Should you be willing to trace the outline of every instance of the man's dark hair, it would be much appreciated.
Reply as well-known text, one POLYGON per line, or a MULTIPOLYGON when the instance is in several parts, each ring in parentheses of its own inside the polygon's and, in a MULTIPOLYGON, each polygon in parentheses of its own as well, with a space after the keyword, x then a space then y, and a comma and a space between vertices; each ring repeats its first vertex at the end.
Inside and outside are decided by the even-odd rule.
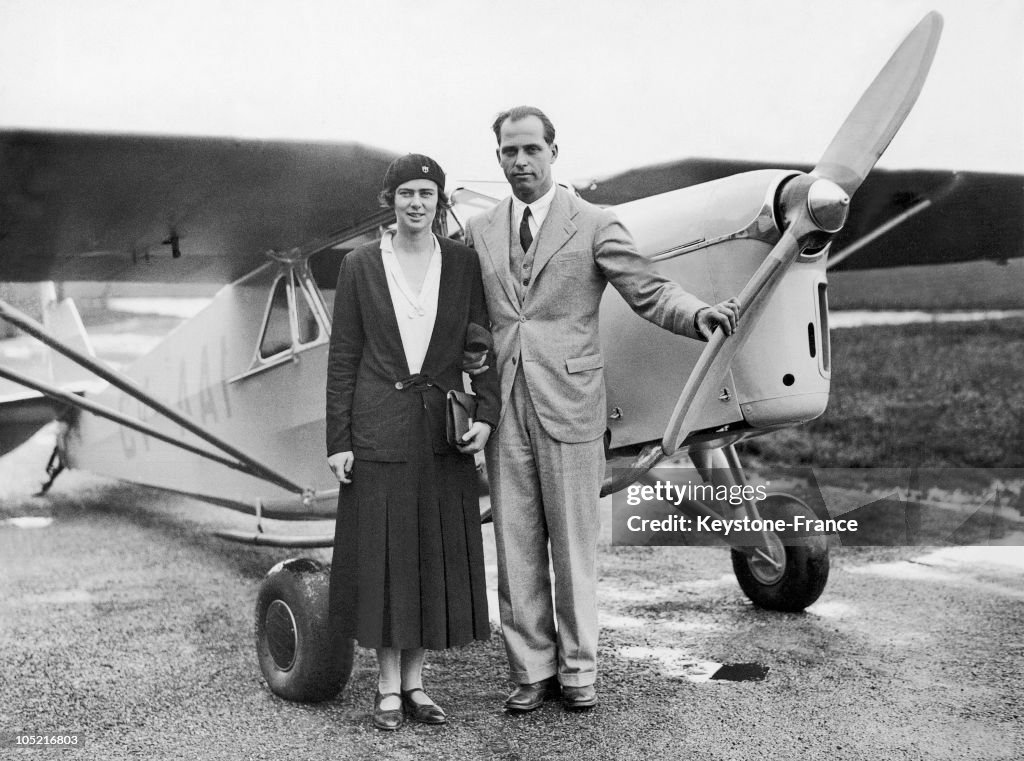
POLYGON ((505 120, 518 121, 529 116, 535 116, 539 118, 543 126, 545 142, 550 146, 555 142, 555 127, 547 115, 538 108, 524 105, 515 107, 500 113, 495 119, 492 128, 499 144, 501 127, 505 120))

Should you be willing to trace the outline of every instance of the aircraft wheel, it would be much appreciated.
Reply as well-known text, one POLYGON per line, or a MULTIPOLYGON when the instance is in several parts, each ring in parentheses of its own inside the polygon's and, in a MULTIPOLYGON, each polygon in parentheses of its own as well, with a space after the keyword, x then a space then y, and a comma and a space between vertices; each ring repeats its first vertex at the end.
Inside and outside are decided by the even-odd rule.
POLYGON ((262 673, 273 693, 290 701, 315 702, 331 699, 344 687, 352 670, 354 647, 353 640, 332 635, 328 625, 328 599, 330 567, 310 559, 300 558, 280 562, 269 571, 261 584, 257 598, 255 630, 257 655, 262 673))
MULTIPOLYGON (((828 537, 820 535, 787 538, 786 545, 776 534, 770 533, 768 557, 751 557, 737 550, 732 550, 732 561, 735 574, 742 590, 755 605, 764 609, 788 612, 800 612, 817 600, 825 588, 829 572, 828 537)), ((793 516, 800 515, 812 519, 817 518, 809 507, 800 500, 790 495, 776 494, 769 496, 758 504, 759 517, 772 520, 783 519, 792 524, 793 516)))

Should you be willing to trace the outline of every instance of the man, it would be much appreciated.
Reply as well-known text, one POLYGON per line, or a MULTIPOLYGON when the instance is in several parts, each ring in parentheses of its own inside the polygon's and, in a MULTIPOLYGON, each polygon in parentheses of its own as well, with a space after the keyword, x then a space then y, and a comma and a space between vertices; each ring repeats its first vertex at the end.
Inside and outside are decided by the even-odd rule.
POLYGON ((671 332, 705 340, 717 326, 731 335, 739 312, 734 298, 712 308, 653 271, 613 212, 590 205, 552 182, 551 168, 558 155, 553 124, 539 109, 523 105, 498 115, 493 127, 498 142, 497 157, 514 195, 468 223, 465 239, 479 254, 501 381, 502 417, 486 451, 498 557, 500 615, 512 680, 518 685, 504 705, 512 712, 529 712, 559 693, 567 710, 586 710, 598 704, 595 687, 598 628, 596 597, 599 488, 604 474, 605 391, 597 312, 606 283, 611 283, 636 313, 671 332), (548 544, 554 569, 554 607, 549 569, 548 544))

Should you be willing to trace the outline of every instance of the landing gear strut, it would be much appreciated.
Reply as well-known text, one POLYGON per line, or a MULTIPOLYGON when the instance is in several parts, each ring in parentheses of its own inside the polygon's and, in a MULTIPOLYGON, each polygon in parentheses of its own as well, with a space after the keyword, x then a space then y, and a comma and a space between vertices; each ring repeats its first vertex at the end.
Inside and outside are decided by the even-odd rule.
MULTIPOLYGON (((790 532, 780 535, 773 531, 757 532, 761 540, 756 545, 732 548, 733 569, 742 590, 756 606, 769 610, 789 612, 799 612, 815 602, 822 593, 827 583, 829 572, 828 540, 826 535, 790 532)), ((690 451, 690 457, 706 482, 726 486, 746 486, 746 479, 734 446, 730 445, 718 450, 690 451)), ((783 521, 793 527, 796 515, 811 521, 817 518, 808 506, 796 497, 784 494, 772 494, 756 503, 747 499, 736 511, 735 517, 748 517, 753 520, 783 521)))
MULTIPOLYGON (((815 602, 824 590, 828 579, 829 563, 827 537, 823 535, 799 537, 787 537, 784 544, 777 534, 769 531, 767 548, 752 548, 752 551, 732 550, 733 569, 742 590, 755 605, 764 609, 789 612, 799 612, 815 602)), ((794 516, 799 515, 813 521, 816 517, 807 505, 791 495, 774 494, 759 502, 759 517, 772 520, 781 519, 792 525, 794 516)))

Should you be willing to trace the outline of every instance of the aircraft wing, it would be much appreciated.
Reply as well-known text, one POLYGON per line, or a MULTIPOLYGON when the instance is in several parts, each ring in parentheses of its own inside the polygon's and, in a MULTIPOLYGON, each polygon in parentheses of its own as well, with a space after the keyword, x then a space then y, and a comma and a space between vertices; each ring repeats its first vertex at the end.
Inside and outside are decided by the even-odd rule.
MULTIPOLYGON (((833 241, 831 259, 835 270, 946 263, 982 259, 1002 261, 1024 256, 1024 175, 932 170, 887 170, 875 168, 865 180, 852 201, 848 222, 833 241)), ((583 197, 596 204, 617 204, 739 173, 765 168, 794 169, 809 173, 813 166, 706 159, 686 159, 623 172, 607 178, 577 185, 583 197)))
POLYGON ((16 131, 0 131, 0 281, 94 281, 228 283, 264 264, 267 250, 285 251, 331 237, 382 214, 376 199, 386 167, 397 154, 352 143, 306 143, 236 139, 16 131))

